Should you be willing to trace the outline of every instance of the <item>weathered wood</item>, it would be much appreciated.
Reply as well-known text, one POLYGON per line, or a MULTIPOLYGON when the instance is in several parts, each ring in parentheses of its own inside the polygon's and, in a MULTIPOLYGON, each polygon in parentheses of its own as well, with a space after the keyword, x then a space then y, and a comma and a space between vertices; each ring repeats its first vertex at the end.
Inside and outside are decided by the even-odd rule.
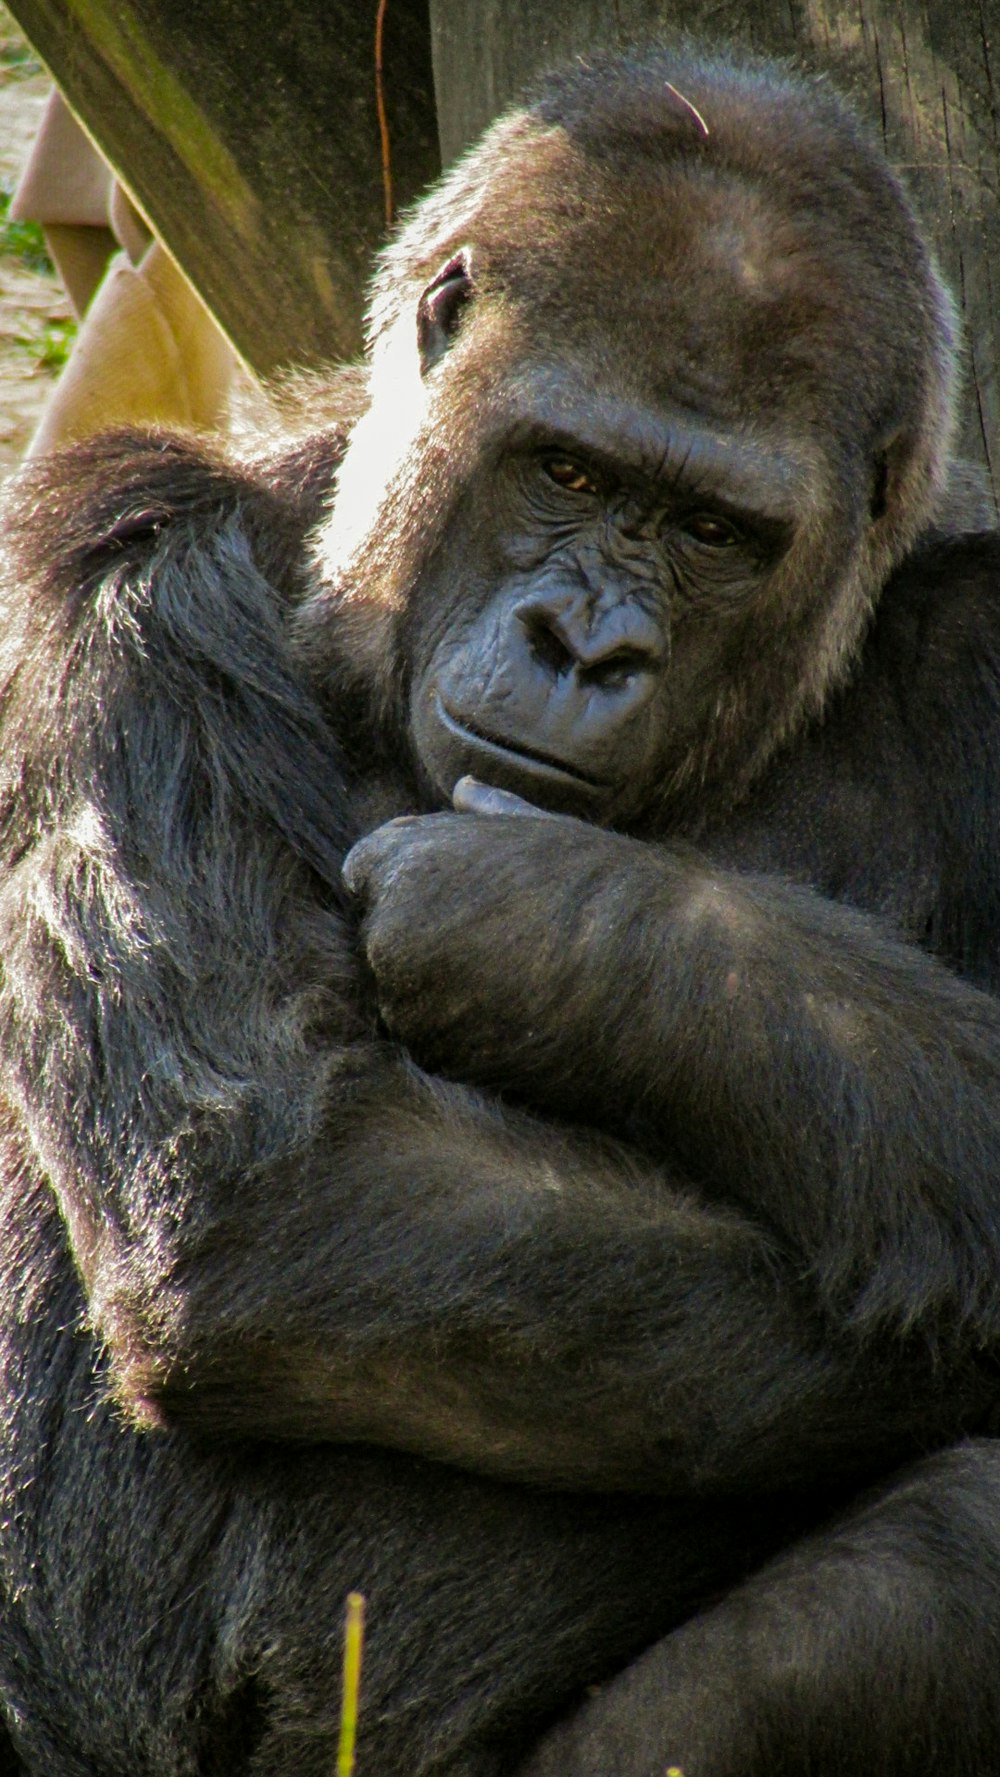
MULTIPOLYGON (((375 0, 322 0, 322 4, 274 4, 274 0, 111 0, 13 0, 11 10, 106 157, 247 360, 258 370, 353 355, 359 345, 361 298, 373 251, 385 233, 374 76, 375 0)), ((391 0, 386 20, 385 68, 397 198, 408 201, 439 170, 426 0, 391 0)))
MULTIPOLYGON (((374 98, 374 0, 308 0, 288 10, 265 0, 186 0, 179 30, 176 0, 14 0, 12 10, 129 189, 247 359, 259 370, 352 355, 358 346, 361 296, 371 256, 383 232, 379 140, 374 98)), ((914 193, 965 317, 967 378, 961 433, 962 451, 985 466, 1000 489, 1000 0, 859 0, 848 10, 841 0, 545 0, 429 0, 396 0, 387 11, 385 87, 390 107, 397 197, 408 202, 437 169, 430 66, 430 33, 445 159, 479 131, 538 68, 603 43, 620 44, 676 27, 829 68, 868 113, 914 193)))
POLYGON ((889 158, 907 180, 965 316, 967 377, 959 441, 964 454, 987 468, 1000 503, 1000 0, 813 0, 545 0, 430 0, 435 79, 444 157, 448 160, 515 96, 528 78, 542 68, 600 45, 619 45, 682 28, 711 41, 731 42, 829 70, 881 133, 889 158))

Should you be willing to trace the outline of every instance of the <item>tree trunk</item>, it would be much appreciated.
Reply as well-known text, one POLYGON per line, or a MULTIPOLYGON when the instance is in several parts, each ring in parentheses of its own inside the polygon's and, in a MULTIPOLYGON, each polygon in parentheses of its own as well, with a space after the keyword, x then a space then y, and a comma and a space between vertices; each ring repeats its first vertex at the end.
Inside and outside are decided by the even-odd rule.
POLYGON ((828 71, 869 118, 914 197, 964 317, 966 382, 960 417, 959 449, 988 472, 996 503, 1000 498, 1000 0, 852 0, 699 0, 523 0, 430 0, 435 83, 443 154, 447 163, 540 69, 598 46, 621 46, 681 28, 710 42, 729 42, 828 71))

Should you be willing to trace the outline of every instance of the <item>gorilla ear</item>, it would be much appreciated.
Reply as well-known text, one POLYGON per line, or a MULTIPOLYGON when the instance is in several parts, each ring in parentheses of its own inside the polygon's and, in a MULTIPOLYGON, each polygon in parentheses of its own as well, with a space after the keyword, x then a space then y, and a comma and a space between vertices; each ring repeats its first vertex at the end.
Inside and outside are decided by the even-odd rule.
POLYGON ((463 310, 473 294, 473 283, 470 254, 464 247, 449 259, 424 290, 417 307, 417 336, 421 374, 426 375, 446 353, 456 335, 463 310))

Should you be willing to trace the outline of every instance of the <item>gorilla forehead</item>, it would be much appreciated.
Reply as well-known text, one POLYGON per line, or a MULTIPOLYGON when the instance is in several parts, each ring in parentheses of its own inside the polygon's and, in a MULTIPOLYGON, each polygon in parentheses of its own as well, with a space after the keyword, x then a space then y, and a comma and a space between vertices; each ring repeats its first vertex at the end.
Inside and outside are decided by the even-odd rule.
POLYGON ((472 250, 484 300, 494 295, 524 319, 523 351, 529 356, 534 338, 556 338, 562 362, 575 353, 594 372, 645 401, 686 407, 723 422, 760 409, 762 393, 771 388, 771 400, 800 403, 809 386, 785 374, 793 358, 796 370, 822 375, 835 336, 841 363, 851 341, 849 284, 845 291, 841 261, 817 253, 761 195, 695 170, 670 169, 618 191, 616 209, 603 199, 587 169, 576 166, 567 144, 558 144, 568 162, 565 179, 548 167, 533 187, 534 200, 511 235, 484 232, 472 250), (571 219, 566 192, 573 177, 587 188, 585 200, 571 219))
POLYGON ((829 420, 829 402, 840 403, 852 437, 866 414, 873 430, 901 423, 927 400, 928 390, 914 366, 931 362, 947 385, 952 318, 907 200, 881 155, 837 97, 821 83, 791 79, 779 67, 708 62, 683 46, 630 57, 606 57, 547 78, 527 108, 504 117, 426 202, 387 254, 375 291, 374 330, 399 317, 412 293, 459 246, 470 252, 480 321, 495 301, 523 314, 527 343, 544 332, 558 338, 562 354, 580 345, 590 366, 613 368, 620 386, 689 401, 711 414, 716 404, 765 412, 777 397, 794 400, 810 419, 829 420))

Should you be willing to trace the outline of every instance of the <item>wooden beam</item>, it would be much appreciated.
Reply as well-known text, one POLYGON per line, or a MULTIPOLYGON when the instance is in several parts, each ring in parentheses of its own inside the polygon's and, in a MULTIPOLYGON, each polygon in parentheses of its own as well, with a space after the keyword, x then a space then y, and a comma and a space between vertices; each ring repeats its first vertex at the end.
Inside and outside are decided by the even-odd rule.
MULTIPOLYGON (((11 10, 104 155, 247 361, 258 371, 353 356, 359 347, 362 293, 374 250, 384 236, 383 186, 374 74, 375 0, 276 5, 273 0, 157 0, 13 0, 11 10)), ((410 201, 439 169, 426 0, 391 0, 386 16, 385 75, 397 202, 410 201)))

